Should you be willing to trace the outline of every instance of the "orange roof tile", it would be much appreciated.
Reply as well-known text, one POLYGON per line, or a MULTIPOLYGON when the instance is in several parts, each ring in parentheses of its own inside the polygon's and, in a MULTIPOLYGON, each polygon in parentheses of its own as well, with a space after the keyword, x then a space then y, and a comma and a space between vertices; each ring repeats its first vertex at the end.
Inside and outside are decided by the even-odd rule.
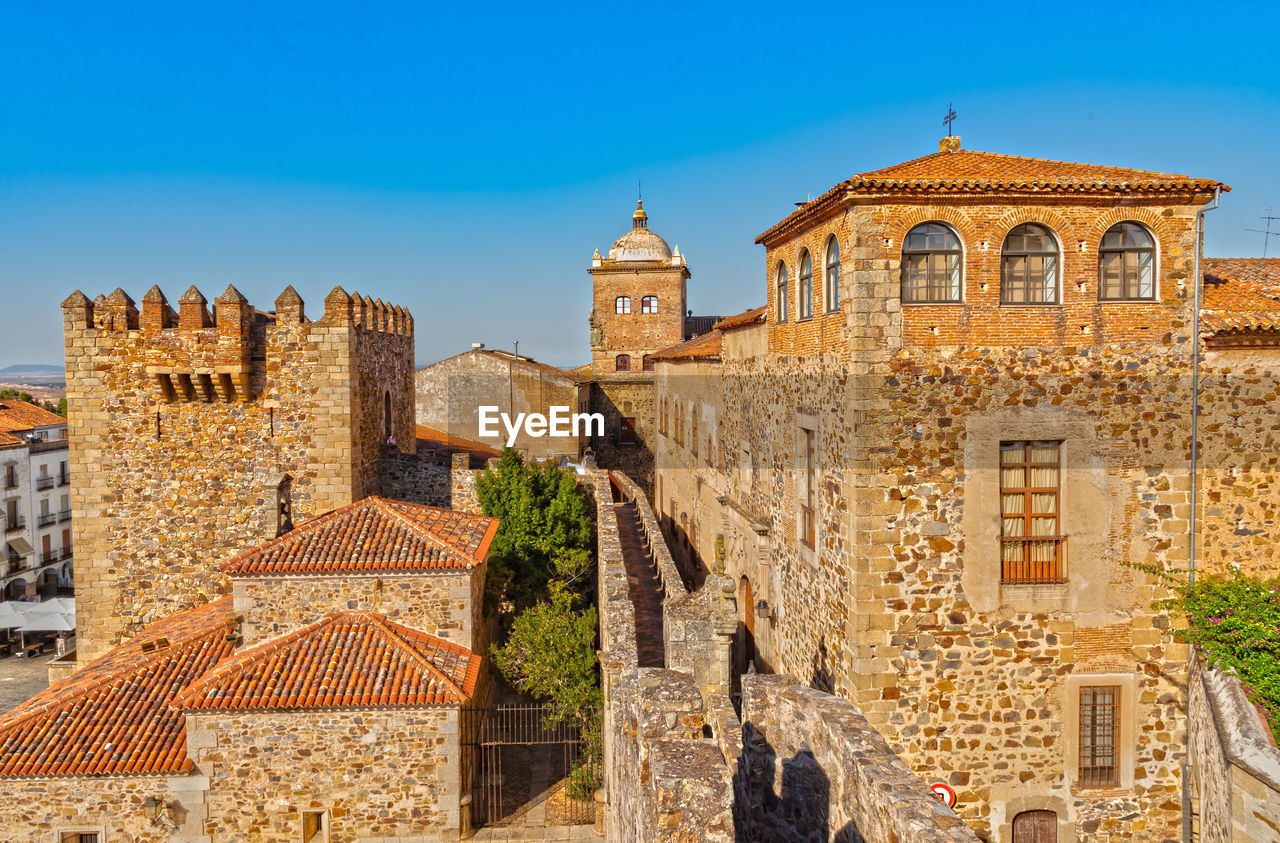
POLYGON ((763 305, 732 316, 725 317, 715 324, 714 328, 721 331, 743 327, 767 321, 767 305, 763 305))
POLYGON ((494 448, 479 442, 460 437, 435 428, 419 424, 415 425, 416 437, 421 448, 450 452, 466 452, 481 460, 501 456, 501 452, 494 448))
POLYGON ((1204 277, 1204 296, 1201 315, 1201 329, 1210 336, 1237 335, 1248 332, 1280 333, 1280 259, 1205 259, 1202 265, 1204 277))
POLYGON ((25 442, 21 438, 5 432, 0 432, 0 447, 8 447, 21 445, 25 442))
POLYGON ((459 704, 473 696, 481 659, 475 653, 457 644, 387 621, 381 615, 355 611, 339 613, 235 655, 204 675, 182 694, 178 704, 189 710, 232 709, 286 709, 459 704))
POLYGON ((239 554, 219 567, 232 575, 256 575, 337 574, 470 568, 484 561, 498 526, 498 520, 474 514, 371 496, 301 524, 285 535, 239 554))
POLYGON ((189 766, 185 748, 184 715, 171 704, 181 691, 235 649, 225 633, 233 598, 226 597, 159 621, 128 641, 0 717, 0 776, 108 775, 186 772, 189 766), (168 645, 156 647, 164 639, 168 645))
POLYGON ((39 426, 62 425, 67 424, 67 419, 29 402, 13 398, 0 399, 0 431, 7 432, 29 430, 39 426))
POLYGON ((1195 179, 1179 174, 1008 155, 961 149, 953 152, 942 151, 883 168, 858 174, 838 184, 818 198, 807 202, 756 238, 756 243, 763 243, 793 232, 802 221, 835 211, 846 197, 861 194, 978 194, 985 193, 1082 194, 1133 193, 1210 193, 1216 189, 1230 190, 1229 186, 1210 179, 1195 179))
POLYGON ((722 333, 718 330, 713 330, 708 333, 700 335, 692 339, 676 344, 652 354, 653 360, 719 359, 722 342, 722 333))

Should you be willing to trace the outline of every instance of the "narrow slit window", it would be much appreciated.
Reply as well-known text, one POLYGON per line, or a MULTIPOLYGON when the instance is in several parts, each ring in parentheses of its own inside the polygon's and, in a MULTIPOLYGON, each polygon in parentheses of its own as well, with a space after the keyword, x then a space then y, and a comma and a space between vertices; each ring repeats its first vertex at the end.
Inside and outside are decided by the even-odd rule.
POLYGON ((1079 784, 1084 787, 1115 787, 1119 785, 1119 729, 1120 695, 1119 688, 1115 686, 1085 686, 1080 689, 1079 718, 1079 784))

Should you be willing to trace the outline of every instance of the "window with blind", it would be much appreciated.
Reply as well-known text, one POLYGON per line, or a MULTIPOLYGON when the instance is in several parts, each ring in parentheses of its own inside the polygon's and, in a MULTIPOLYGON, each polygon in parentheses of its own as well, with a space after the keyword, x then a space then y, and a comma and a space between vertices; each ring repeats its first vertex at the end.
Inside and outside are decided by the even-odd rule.
POLYGON ((1056 304, 1058 300, 1058 272, 1059 250, 1056 240, 1047 228, 1031 223, 1016 226, 1007 236, 1003 246, 1001 304, 1056 304))
POLYGON ((1116 686, 1085 686, 1080 688, 1079 719, 1079 784, 1083 787, 1119 787, 1119 741, 1120 689, 1116 686))
POLYGON ((928 303, 961 302, 961 246, 959 238, 949 227, 938 223, 925 223, 912 228, 904 240, 902 254, 901 300, 905 302, 928 303))
POLYGON ((1155 296, 1154 282, 1155 242, 1149 231, 1137 223, 1123 222, 1109 228, 1101 240, 1099 251, 1099 298, 1105 300, 1152 300, 1155 296))
POLYGON ((1001 551, 1001 582, 1009 584, 1064 583, 1064 540, 1060 528, 1061 475, 1061 443, 1057 441, 1019 441, 1000 443, 1001 551))

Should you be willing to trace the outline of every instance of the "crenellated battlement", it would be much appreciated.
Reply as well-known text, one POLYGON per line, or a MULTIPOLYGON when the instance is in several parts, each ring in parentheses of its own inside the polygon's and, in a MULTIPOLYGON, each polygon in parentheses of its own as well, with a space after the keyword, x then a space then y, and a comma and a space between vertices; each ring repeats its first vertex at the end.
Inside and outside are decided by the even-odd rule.
POLYGON ((235 287, 229 285, 210 307, 204 295, 193 285, 179 298, 176 312, 159 286, 153 286, 143 297, 140 311, 131 297, 120 288, 91 300, 78 290, 62 303, 66 328, 111 332, 132 332, 142 338, 138 350, 154 398, 159 403, 222 402, 248 402, 252 396, 254 349, 266 332, 295 330, 312 326, 349 326, 365 331, 411 337, 414 323, 407 309, 336 288, 324 300, 324 317, 314 324, 306 318, 304 301, 290 285, 276 299, 274 312, 256 310, 235 287))

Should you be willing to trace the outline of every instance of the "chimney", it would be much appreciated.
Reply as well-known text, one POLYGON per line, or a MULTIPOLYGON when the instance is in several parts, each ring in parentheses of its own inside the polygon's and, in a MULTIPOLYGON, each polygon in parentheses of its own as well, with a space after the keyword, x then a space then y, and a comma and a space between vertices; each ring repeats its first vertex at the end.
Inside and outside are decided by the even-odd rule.
POLYGON ((485 344, 482 342, 473 342, 471 346, 473 350, 480 350, 485 348, 485 344))
POLYGON ((951 153, 960 151, 961 147, 961 136, 946 136, 940 140, 939 146, 940 152, 946 152, 951 153))

